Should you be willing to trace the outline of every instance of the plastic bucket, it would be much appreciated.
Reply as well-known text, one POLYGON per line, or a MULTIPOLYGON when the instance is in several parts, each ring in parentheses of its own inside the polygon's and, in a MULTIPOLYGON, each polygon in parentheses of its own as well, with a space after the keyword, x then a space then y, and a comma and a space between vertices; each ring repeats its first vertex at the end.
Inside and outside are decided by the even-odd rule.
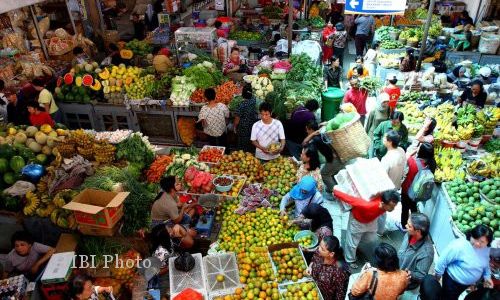
POLYGON ((323 121, 328 121, 335 117, 336 114, 339 113, 339 108, 344 96, 344 91, 338 88, 330 87, 326 91, 322 93, 322 110, 321 108, 322 115, 321 117, 323 121))

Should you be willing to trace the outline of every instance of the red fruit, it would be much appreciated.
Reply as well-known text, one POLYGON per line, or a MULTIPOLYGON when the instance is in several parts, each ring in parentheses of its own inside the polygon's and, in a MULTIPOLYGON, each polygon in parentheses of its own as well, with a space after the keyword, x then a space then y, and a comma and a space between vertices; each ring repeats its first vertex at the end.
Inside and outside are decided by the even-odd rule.
POLYGON ((62 77, 58 77, 57 81, 56 86, 59 87, 61 86, 63 82, 63 78, 62 77))
POLYGON ((93 83, 93 77, 91 75, 87 74, 85 75, 84 75, 82 79, 82 83, 84 86, 88 86, 88 87, 92 85, 93 83))
POLYGON ((67 72, 64 76, 64 83, 67 85, 71 85, 73 82, 74 78, 72 74, 68 73, 67 72))

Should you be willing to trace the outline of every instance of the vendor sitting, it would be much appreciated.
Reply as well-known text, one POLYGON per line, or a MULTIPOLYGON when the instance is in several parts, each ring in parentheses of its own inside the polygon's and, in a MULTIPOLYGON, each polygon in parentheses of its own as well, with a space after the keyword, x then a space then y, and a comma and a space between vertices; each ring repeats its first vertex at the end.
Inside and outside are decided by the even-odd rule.
POLYGON ((175 224, 189 225, 196 212, 193 205, 178 202, 177 192, 181 190, 182 186, 181 182, 177 180, 175 176, 167 176, 160 181, 160 185, 162 189, 153 204, 151 211, 152 227, 166 222, 168 224, 172 226, 175 224))
POLYGON ((43 267, 54 253, 55 249, 51 247, 35 242, 32 236, 26 231, 19 231, 14 233, 11 239, 11 242, 14 249, 8 254, 7 254, 4 266, 4 277, 10 276, 13 274, 24 274, 31 279, 35 279, 41 270, 42 272, 43 267))
POLYGON ((323 198, 320 192, 316 188, 317 184, 315 179, 311 176, 305 176, 292 188, 290 192, 285 195, 282 199, 280 205, 280 211, 281 215, 285 215, 288 204, 293 201, 295 204, 294 217, 297 218, 302 212, 305 207, 312 203, 322 204, 323 198))
POLYGON ((483 108, 487 99, 487 94, 484 89, 482 81, 476 80, 472 82, 471 87, 466 89, 462 94, 462 95, 458 97, 458 103, 462 105, 465 102, 473 104, 480 108, 483 108))

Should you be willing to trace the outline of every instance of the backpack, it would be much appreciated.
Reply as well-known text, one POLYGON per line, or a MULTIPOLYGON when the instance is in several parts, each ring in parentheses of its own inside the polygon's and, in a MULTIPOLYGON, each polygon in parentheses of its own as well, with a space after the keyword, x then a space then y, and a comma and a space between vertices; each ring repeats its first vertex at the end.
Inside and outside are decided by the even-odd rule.
POLYGON ((434 176, 432 172, 428 167, 424 168, 423 167, 420 159, 416 158, 415 160, 417 165, 418 171, 409 188, 408 193, 409 198, 415 202, 426 201, 432 197, 432 193, 435 185, 434 176))

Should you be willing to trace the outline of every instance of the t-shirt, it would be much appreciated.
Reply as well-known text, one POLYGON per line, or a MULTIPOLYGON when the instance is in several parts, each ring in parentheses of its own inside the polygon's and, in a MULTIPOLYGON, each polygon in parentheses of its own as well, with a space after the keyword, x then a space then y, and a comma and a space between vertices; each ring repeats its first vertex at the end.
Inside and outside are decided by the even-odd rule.
POLYGON ((171 195, 164 192, 161 197, 154 202, 151 211, 151 220, 170 220, 178 218, 179 214, 179 210, 176 203, 175 199, 173 199, 171 195))
POLYGON ((365 64, 375 64, 376 62, 377 54, 378 54, 376 50, 372 49, 368 49, 364 57, 364 60, 365 64))
POLYGON ((371 31, 374 24, 374 20, 373 16, 360 16, 362 17, 358 17, 355 21, 356 26, 357 25, 356 35, 369 35, 371 31))
POLYGON ((361 89, 355 88, 350 88, 352 89, 348 90, 344 97, 344 102, 347 103, 352 103, 356 109, 359 115, 363 116, 367 114, 366 107, 366 101, 368 96, 367 92, 361 89))
POLYGON ((5 272, 9 273, 13 271, 17 271, 23 273, 31 272, 30 271, 33 265, 46 253, 51 249, 51 247, 35 242, 33 244, 29 253, 27 256, 22 256, 17 253, 14 249, 7 255, 4 268, 5 272))
POLYGON ((473 96, 472 92, 470 88, 467 88, 462 94, 460 97, 461 101, 468 102, 477 106, 481 108, 483 108, 487 98, 487 96, 486 92, 479 93, 477 96, 473 96))
POLYGON ((389 107, 394 108, 396 107, 397 103, 398 100, 401 94, 401 91, 399 87, 385 87, 383 91, 389 95, 389 107))
POLYGON ((41 112, 37 114, 30 114, 29 118, 30 120, 31 125, 36 126, 41 126, 45 124, 50 124, 48 125, 54 126, 55 122, 47 112, 41 112))
POLYGON ((223 135, 226 129, 225 119, 229 117, 229 111, 226 105, 222 104, 223 103, 218 103, 215 107, 210 107, 207 105, 203 106, 200 111, 198 119, 202 120, 202 119, 206 120, 207 125, 204 128, 204 133, 210 136, 215 137, 219 137, 223 135))
MULTIPOLYGON (((251 137, 251 141, 257 141, 261 146, 265 148, 269 147, 272 143, 279 143, 280 141, 285 139, 284 129, 282 124, 279 120, 273 119, 270 124, 265 124, 261 120, 255 123, 252 127, 251 137)), ((273 154, 275 155, 265 153, 261 150, 257 148, 256 151, 256 157, 263 160, 271 160, 277 158, 280 154, 273 154)))
POLYGON ((43 107, 47 104, 49 105, 49 109, 48 113, 51 114, 52 114, 58 111, 58 108, 52 95, 47 89, 43 89, 40 93, 38 97, 38 101, 41 106, 43 107))
POLYGON ((405 168, 406 162, 406 158, 405 151, 401 147, 397 147, 399 148, 388 151, 382 159, 381 163, 387 172, 389 177, 394 184, 397 190, 399 190, 401 186, 405 168))

